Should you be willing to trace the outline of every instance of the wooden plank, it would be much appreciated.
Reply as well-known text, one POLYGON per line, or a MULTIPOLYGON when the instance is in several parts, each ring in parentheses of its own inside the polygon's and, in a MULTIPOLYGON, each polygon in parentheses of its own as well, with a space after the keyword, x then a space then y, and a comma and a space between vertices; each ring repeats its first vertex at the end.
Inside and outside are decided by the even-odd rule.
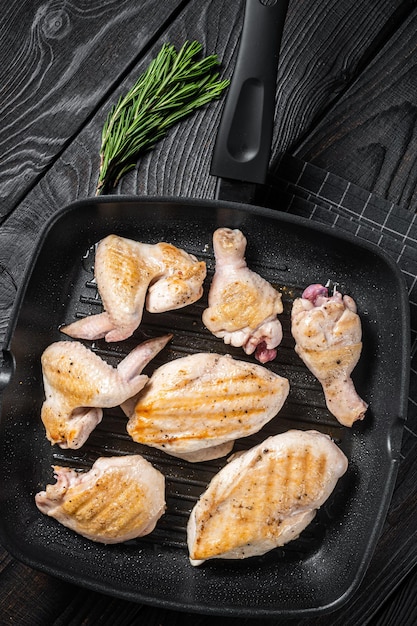
POLYGON ((416 41, 417 11, 415 7, 410 15, 369 66, 351 86, 339 101, 312 131, 295 154, 391 201, 413 211, 417 210, 417 46, 416 41))
POLYGON ((14 0, 1 2, 0 21, 0 74, 2 113, 0 132, 0 153, 3 157, 0 172, 0 216, 4 217, 36 182, 61 152, 72 137, 78 133, 103 99, 164 27, 183 2, 174 0, 168 3, 149 0, 134 3, 130 0, 107 0, 82 3, 71 0, 63 4, 14 0))

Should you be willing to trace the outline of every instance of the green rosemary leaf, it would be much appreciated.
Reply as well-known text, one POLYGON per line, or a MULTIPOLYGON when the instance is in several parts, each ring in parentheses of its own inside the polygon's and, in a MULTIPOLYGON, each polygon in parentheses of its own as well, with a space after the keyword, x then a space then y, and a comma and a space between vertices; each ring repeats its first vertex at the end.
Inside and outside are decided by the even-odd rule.
POLYGON ((141 153, 150 149, 166 134, 170 127, 197 109, 220 97, 229 84, 229 80, 220 80, 218 71, 219 65, 216 54, 200 59, 195 58, 203 49, 198 41, 185 42, 178 52, 169 44, 164 44, 159 52, 133 86, 111 109, 103 126, 100 153, 100 169, 96 194, 98 195, 115 186, 124 174, 134 168, 141 153))

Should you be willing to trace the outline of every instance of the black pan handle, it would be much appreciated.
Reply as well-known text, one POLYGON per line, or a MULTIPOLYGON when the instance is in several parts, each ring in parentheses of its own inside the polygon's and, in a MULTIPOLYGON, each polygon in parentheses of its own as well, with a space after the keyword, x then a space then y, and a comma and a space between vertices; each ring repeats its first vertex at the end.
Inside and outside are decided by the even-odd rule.
POLYGON ((264 184, 266 177, 270 155, 275 109, 275 96, 278 61, 283 29, 289 0, 246 0, 244 20, 236 65, 225 103, 214 149, 210 173, 215 176, 253 183, 264 184))

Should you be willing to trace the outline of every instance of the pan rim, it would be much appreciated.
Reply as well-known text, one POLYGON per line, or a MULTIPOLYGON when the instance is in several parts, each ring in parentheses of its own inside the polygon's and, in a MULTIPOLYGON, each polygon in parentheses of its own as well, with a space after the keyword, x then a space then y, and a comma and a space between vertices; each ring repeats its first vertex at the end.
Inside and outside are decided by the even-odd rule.
MULTIPOLYGON (((67 205, 55 213, 45 224, 40 234, 36 248, 29 262, 27 271, 24 275, 13 309, 7 334, 7 348, 10 349, 15 327, 34 265, 49 232, 53 225, 69 211, 78 210, 81 206, 101 204, 173 203, 177 205, 191 205, 208 208, 219 207, 242 210, 249 213, 309 228, 318 233, 322 232, 368 250, 375 254, 387 264, 397 281, 401 296, 401 309, 404 313, 403 321, 408 331, 402 334, 403 352, 409 353, 409 304, 404 278, 398 266, 390 255, 376 245, 334 228, 319 224, 303 218, 263 207, 246 204, 216 200, 160 196, 110 196, 81 199, 67 205)), ((260 608, 238 609, 234 607, 222 607, 220 611, 217 607, 187 605, 166 599, 152 600, 148 597, 139 597, 138 593, 118 591, 118 597, 157 605, 162 607, 211 614, 250 617, 256 616, 263 617, 284 616, 306 616, 333 611, 350 597, 362 580, 362 572, 360 576, 356 576, 349 588, 333 602, 319 608, 305 609, 283 610, 260 608)), ((63 575, 62 570, 40 565, 27 558, 16 550, 14 554, 17 558, 31 566, 80 585, 80 579, 69 574, 63 575)), ((83 580, 83 584, 93 590, 115 594, 108 583, 83 580)), ((401 415, 405 415, 409 375, 409 368, 404 379, 401 392, 402 406, 401 415)), ((387 490, 392 492, 395 481, 395 472, 393 467, 388 481, 387 490)), ((398 459, 393 459, 393 465, 398 467, 398 459)), ((371 543, 375 543, 373 536, 371 543)), ((377 535, 377 529, 373 532, 377 535)), ((383 526, 381 521, 379 527, 383 526)), ((1 533, 3 537, 3 527, 1 533)), ((9 550, 13 554, 13 549, 9 550)))

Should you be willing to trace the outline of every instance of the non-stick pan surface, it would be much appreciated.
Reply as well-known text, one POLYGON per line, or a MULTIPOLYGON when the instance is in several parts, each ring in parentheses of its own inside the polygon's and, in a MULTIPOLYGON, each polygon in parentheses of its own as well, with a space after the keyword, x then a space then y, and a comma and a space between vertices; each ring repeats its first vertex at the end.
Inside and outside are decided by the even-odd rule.
POLYGON ((29 565, 75 583, 122 598, 187 611, 240 616, 305 616, 332 610, 349 599, 366 570, 386 514, 395 479, 408 392, 408 302, 402 278, 395 264, 375 247, 299 219, 249 205, 211 201, 108 197, 81 201, 66 208, 49 223, 43 233, 33 265, 17 301, 6 347, 15 360, 15 371, 3 394, 0 439, 0 533, 3 544, 14 556, 29 565), (41 352, 53 341, 63 339, 59 326, 102 309, 93 279, 94 243, 111 233, 150 243, 166 240, 207 261, 208 273, 203 298, 193 306, 165 314, 146 314, 134 336, 121 344, 93 343, 94 350, 114 365, 141 340, 173 331, 173 340, 145 371, 149 373, 162 362, 199 351, 229 352, 238 358, 246 358, 242 350, 228 348, 205 329, 201 319, 214 266, 211 235, 219 225, 242 229, 248 240, 247 263, 283 292, 284 307, 283 322, 284 338, 276 359, 266 366, 289 379, 292 390, 280 414, 257 435, 236 442, 235 450, 251 447, 269 435, 292 428, 315 429, 330 434, 349 458, 349 468, 324 506, 299 539, 264 556, 240 561, 209 561, 197 568, 189 564, 186 543, 186 524, 190 510, 214 474, 227 460, 190 464, 132 442, 125 431, 126 419, 118 409, 106 411, 102 422, 79 451, 64 451, 48 443, 40 417, 43 394, 40 363, 41 352), (38 512, 33 495, 53 481, 52 464, 88 469, 98 456, 141 453, 167 476, 167 511, 151 536, 108 547, 85 539, 38 512), (365 420, 350 429, 339 425, 326 410, 321 387, 294 352, 289 323, 290 304, 308 283, 332 281, 356 300, 363 327, 363 353, 353 375, 359 393, 370 404, 365 420))

